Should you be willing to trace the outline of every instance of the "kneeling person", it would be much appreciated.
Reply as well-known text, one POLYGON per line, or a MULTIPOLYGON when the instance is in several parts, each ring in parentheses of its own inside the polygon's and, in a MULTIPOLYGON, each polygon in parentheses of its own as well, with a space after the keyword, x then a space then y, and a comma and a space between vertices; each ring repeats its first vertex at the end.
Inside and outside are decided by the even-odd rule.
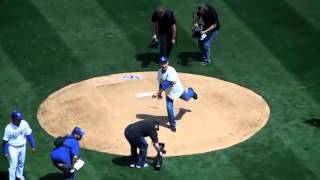
POLYGON ((64 142, 60 143, 62 144, 57 146, 51 151, 51 159, 53 163, 57 168, 63 172, 65 179, 71 180, 75 180, 74 173, 74 165, 77 161, 79 158, 80 146, 79 142, 84 134, 84 132, 81 128, 77 127, 75 127, 70 135, 65 136, 64 138, 64 142))
POLYGON ((147 167, 148 165, 146 162, 146 160, 148 145, 145 139, 145 137, 150 137, 152 141, 154 147, 158 153, 162 153, 158 142, 158 136, 157 132, 159 129, 159 122, 157 121, 153 121, 143 120, 131 124, 127 126, 124 133, 126 138, 130 145, 131 149, 130 163, 130 167, 134 167, 138 168, 147 167), (139 154, 138 154, 137 150, 139 149, 139 154))

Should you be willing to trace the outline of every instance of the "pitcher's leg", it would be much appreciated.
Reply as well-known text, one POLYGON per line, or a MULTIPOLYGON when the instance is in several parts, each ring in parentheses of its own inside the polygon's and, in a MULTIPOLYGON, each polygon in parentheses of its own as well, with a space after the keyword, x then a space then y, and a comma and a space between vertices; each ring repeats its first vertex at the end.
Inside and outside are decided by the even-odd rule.
POLYGON ((181 94, 180 98, 186 101, 189 101, 191 97, 192 98, 197 99, 197 95, 193 88, 188 88, 188 89, 184 91, 182 95, 181 94))
POLYGON ((171 99, 167 96, 166 99, 166 105, 168 117, 168 121, 169 121, 171 127, 175 127, 176 125, 174 114, 173 107, 173 100, 171 99))

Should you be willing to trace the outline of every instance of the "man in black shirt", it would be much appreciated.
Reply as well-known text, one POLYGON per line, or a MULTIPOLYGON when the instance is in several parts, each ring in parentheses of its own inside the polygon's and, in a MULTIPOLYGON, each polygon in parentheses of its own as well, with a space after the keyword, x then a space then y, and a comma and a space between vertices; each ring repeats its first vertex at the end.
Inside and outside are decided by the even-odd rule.
POLYGON ((212 43, 216 37, 217 34, 219 29, 220 29, 220 25, 218 15, 215 9, 211 6, 207 4, 203 3, 201 3, 198 7, 197 15, 196 20, 195 27, 198 27, 199 22, 201 17, 203 21, 204 25, 203 29, 201 32, 202 36, 199 40, 200 49, 201 53, 202 59, 201 65, 206 65, 210 63, 211 63, 211 51, 210 53, 212 43))
POLYGON ((161 56, 165 56, 169 58, 171 50, 173 46, 176 42, 176 20, 173 11, 166 8, 166 7, 162 6, 158 6, 154 11, 152 15, 152 25, 153 39, 160 41, 160 52, 161 56))
POLYGON ((158 121, 154 121, 154 122, 146 120, 142 120, 131 124, 126 127, 124 134, 131 147, 130 166, 130 167, 134 167, 138 168, 147 167, 148 165, 146 162, 146 160, 148 145, 145 139, 145 137, 150 137, 152 141, 153 145, 158 153, 162 153, 158 142, 158 136, 157 132, 159 129, 159 123, 158 121), (139 154, 138 156, 137 150, 139 147, 139 154))

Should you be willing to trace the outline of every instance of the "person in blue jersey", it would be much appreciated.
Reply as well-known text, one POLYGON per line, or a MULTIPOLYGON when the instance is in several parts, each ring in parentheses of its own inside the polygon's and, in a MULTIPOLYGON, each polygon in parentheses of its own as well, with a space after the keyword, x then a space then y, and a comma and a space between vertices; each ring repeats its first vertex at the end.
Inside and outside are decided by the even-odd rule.
POLYGON ((79 127, 75 127, 70 135, 66 135, 60 145, 55 144, 56 146, 51 152, 51 159, 54 165, 61 171, 62 171, 64 176, 65 180, 75 180, 75 176, 74 174, 75 170, 74 166, 77 161, 79 160, 80 146, 79 142, 83 136, 84 135, 84 131, 80 128, 79 127))

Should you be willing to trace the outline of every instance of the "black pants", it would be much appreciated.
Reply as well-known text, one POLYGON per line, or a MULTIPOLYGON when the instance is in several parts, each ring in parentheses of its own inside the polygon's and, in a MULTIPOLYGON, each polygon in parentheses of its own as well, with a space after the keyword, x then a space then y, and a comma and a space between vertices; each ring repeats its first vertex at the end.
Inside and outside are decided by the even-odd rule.
POLYGON ((129 131, 125 130, 125 136, 130 145, 131 152, 130 159, 130 164, 133 164, 138 165, 141 167, 143 167, 146 161, 146 160, 148 145, 144 137, 137 137, 133 135, 129 131), (138 152, 138 148, 139 150, 139 155, 138 152))
POLYGON ((170 35, 166 35, 162 34, 164 35, 159 35, 160 47, 160 52, 161 56, 165 56, 169 57, 172 49, 173 47, 173 43, 172 45, 171 39, 172 39, 170 35))
POLYGON ((59 170, 63 172, 64 180, 75 180, 75 178, 74 173, 70 173, 71 167, 71 166, 65 163, 61 162, 53 161, 53 163, 59 170))

